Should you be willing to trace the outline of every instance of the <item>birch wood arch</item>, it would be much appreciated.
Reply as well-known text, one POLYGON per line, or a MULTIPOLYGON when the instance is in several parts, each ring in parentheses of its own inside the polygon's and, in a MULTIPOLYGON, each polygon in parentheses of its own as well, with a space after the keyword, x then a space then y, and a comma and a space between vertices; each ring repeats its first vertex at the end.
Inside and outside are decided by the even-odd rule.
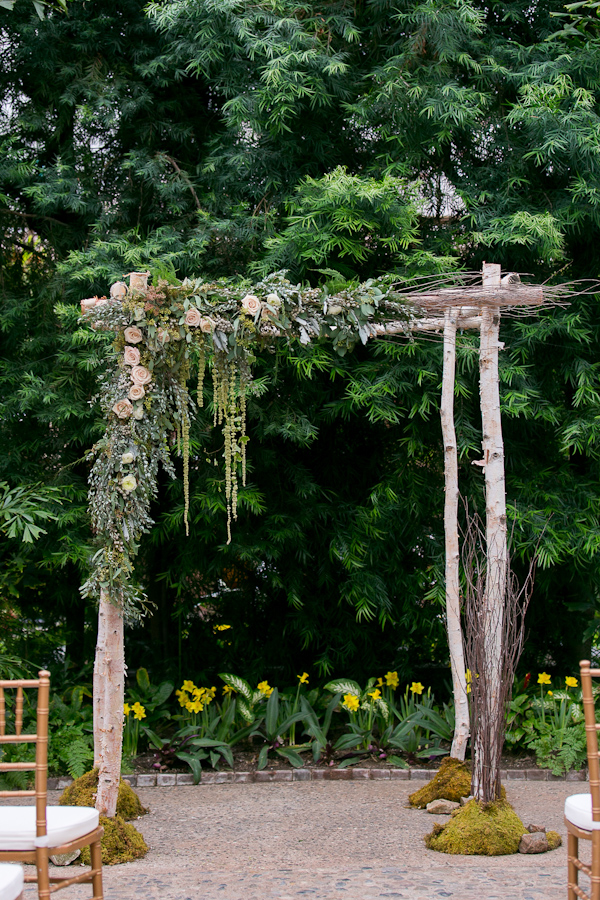
MULTIPOLYGON (((152 527, 149 506, 156 493, 159 462, 175 477, 167 435, 176 433, 176 447, 183 457, 186 532, 188 505, 189 426, 195 407, 187 388, 192 370, 197 370, 198 402, 202 405, 205 364, 212 363, 215 424, 224 427, 228 529, 236 515, 238 479, 245 480, 245 404, 255 354, 276 341, 329 339, 340 354, 350 351, 357 342, 399 333, 409 336, 427 332, 443 333, 443 372, 441 410, 445 479, 446 616, 456 716, 452 755, 463 760, 470 730, 460 609, 458 517, 458 463, 453 411, 457 329, 480 331, 480 388, 483 458, 478 462, 485 476, 487 561, 492 588, 487 595, 489 617, 497 624, 504 598, 502 575, 506 569, 507 539, 504 463, 498 376, 500 311, 529 315, 565 293, 564 289, 522 284, 518 274, 501 275, 500 265, 484 264, 482 273, 453 274, 398 283, 397 278, 374 279, 331 295, 325 290, 294 286, 279 272, 258 283, 185 279, 179 286, 164 282, 148 287, 149 273, 130 273, 128 282, 113 283, 109 297, 82 300, 82 320, 90 327, 115 332, 114 350, 101 383, 101 400, 107 419, 106 435, 90 450, 90 513, 98 547, 93 560, 93 570, 81 593, 99 600, 99 620, 94 672, 94 764, 100 770, 96 806, 107 817, 115 814, 121 764, 124 690, 124 619, 143 607, 145 597, 133 580, 134 560, 141 535, 152 527)), ((490 629, 486 658, 492 684, 501 678, 498 631, 490 629)))

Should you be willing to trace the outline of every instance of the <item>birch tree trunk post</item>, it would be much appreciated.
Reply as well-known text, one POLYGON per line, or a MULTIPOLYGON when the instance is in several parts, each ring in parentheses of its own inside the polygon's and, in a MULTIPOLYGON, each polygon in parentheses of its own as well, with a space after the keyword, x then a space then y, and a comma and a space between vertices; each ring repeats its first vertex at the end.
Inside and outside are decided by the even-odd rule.
MULTIPOLYGON (((478 799, 488 802, 500 796, 500 757, 504 725, 501 695, 504 617, 507 565, 508 561, 504 456, 499 393, 498 361, 500 312, 499 307, 484 306, 482 310, 480 337, 480 398, 482 421, 483 465, 485 476, 486 514, 486 580, 482 619, 480 625, 484 639, 483 671, 478 673, 485 698, 478 723, 473 772, 473 792, 478 799)), ((483 286, 500 285, 500 265, 483 264, 483 286)))
POLYGON ((93 681, 94 766, 99 771, 98 786, 95 806, 101 815, 111 817, 115 816, 120 776, 122 748, 125 663, 124 656, 124 622, 122 612, 105 591, 102 591, 99 607, 98 630, 93 681))
POLYGON ((459 310, 455 308, 447 308, 445 312, 443 354, 443 374, 440 412, 444 452, 445 502, 444 513, 445 553, 446 617, 455 710, 455 727, 451 751, 452 758, 464 760, 469 734, 469 714, 461 619, 459 572, 458 499, 458 463, 454 416, 454 399, 457 317, 459 310))

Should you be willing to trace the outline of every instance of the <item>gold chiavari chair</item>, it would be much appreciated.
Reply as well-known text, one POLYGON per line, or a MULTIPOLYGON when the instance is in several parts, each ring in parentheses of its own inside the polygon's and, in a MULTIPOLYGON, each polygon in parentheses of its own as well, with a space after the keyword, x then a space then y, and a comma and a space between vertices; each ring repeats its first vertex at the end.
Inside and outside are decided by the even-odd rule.
POLYGON ((35 797, 35 805, 0 805, 0 863, 9 861, 34 864, 36 868, 36 875, 25 875, 25 882, 37 882, 39 900, 48 900, 51 894, 65 887, 83 882, 92 883, 93 895, 92 900, 103 900, 101 850, 100 840, 103 834, 97 810, 86 807, 47 806, 47 770, 48 724, 50 677, 48 672, 40 670, 38 680, 0 680, 0 744, 35 743, 35 762, 6 762, 0 757, 0 772, 35 770, 34 790, 0 790, 0 798, 35 797), (91 855, 91 868, 81 874, 70 876, 49 876, 49 854, 66 854, 89 845, 91 855), (37 690, 36 734, 22 734, 23 722, 24 689, 37 690), (5 695, 6 690, 15 690, 14 715, 14 732, 7 733, 8 717, 5 695))
POLYGON ((596 723, 595 705, 592 684, 592 677, 600 677, 600 669, 592 669, 590 661, 584 660, 580 662, 581 685, 584 709, 589 772, 590 792, 569 797, 565 801, 564 819, 568 834, 568 900, 600 900, 600 755, 598 749, 598 733, 600 725, 596 723), (579 857, 579 839, 591 841, 591 865, 584 864, 579 857), (579 886, 578 877, 581 871, 591 880, 589 895, 579 886))
POLYGON ((24 875, 22 866, 5 863, 0 865, 0 900, 23 900, 23 892, 24 875))

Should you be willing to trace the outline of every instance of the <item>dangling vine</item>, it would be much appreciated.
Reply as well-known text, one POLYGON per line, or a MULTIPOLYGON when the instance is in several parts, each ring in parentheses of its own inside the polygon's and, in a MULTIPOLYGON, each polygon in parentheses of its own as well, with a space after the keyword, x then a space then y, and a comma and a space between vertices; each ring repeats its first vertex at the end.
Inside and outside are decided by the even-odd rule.
POLYGON ((133 564, 141 536, 154 524, 148 510, 156 494, 159 462, 175 478, 169 438, 183 463, 184 527, 189 535, 190 497, 190 425, 196 406, 204 407, 204 381, 207 364, 212 373, 214 425, 223 428, 224 486, 228 544, 231 540, 231 524, 236 520, 240 485, 246 485, 247 397, 252 382, 251 367, 256 352, 282 338, 308 343, 325 336, 341 356, 376 333, 374 324, 414 319, 415 309, 393 294, 393 284, 374 280, 328 295, 327 290, 305 289, 290 284, 280 272, 257 284, 188 280, 176 285, 161 281, 148 288, 146 274, 131 273, 130 286, 120 281, 111 286, 110 297, 82 300, 82 317, 89 326, 115 332, 114 352, 101 385, 100 400, 108 421, 105 436, 89 451, 92 464, 89 495, 92 525, 100 546, 93 560, 93 571, 82 589, 84 595, 98 597, 102 589, 131 616, 139 615, 146 598, 133 581, 133 564), (198 366, 195 405, 187 388, 193 364, 198 366))

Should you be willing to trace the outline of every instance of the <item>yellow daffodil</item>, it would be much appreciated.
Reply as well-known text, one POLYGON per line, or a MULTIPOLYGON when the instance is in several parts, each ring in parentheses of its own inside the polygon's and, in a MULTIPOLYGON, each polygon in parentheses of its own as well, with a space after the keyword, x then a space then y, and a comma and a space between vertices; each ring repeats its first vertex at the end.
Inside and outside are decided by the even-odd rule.
POLYGON ((539 673, 538 678, 538 684, 542 685, 551 684, 551 676, 544 672, 543 673, 539 673))
POLYGON ((552 697, 553 696, 553 692, 552 691, 548 691, 547 693, 547 697, 548 696, 552 697))
POLYGON ((375 700, 379 699, 381 696, 381 692, 378 688, 373 691, 369 692, 368 696, 375 700))
POLYGON ((377 687, 379 687, 380 688, 384 686, 384 681, 382 677, 379 677, 377 680, 377 687))
POLYGON ((258 690, 266 697, 270 697, 274 689, 270 686, 266 680, 261 682, 257 686, 258 690))
POLYGON ((124 703, 124 715, 127 716, 130 714, 131 708, 129 704, 128 703, 124 703))
POLYGON ((223 695, 227 695, 234 692, 234 688, 233 688, 229 685, 225 685, 223 689, 223 695))
POLYGON ((200 701, 206 692, 206 688, 202 687, 195 687, 192 693, 193 698, 200 701))
POLYGON ((225 624, 221 624, 213 627, 213 632, 221 632, 232 628, 232 626, 230 625, 225 624))
POLYGON ((181 707, 185 707, 188 702, 190 698, 186 692, 182 690, 179 690, 175 692, 178 699, 181 707))
POLYGON ((185 680, 183 683, 181 690, 186 691, 184 692, 192 693, 196 688, 195 684, 190 680, 185 680))
POLYGON ((191 712, 198 713, 202 711, 204 707, 200 700, 196 699, 198 700, 191 701, 186 704, 186 709, 191 712))
POLYGON ((569 688, 574 688, 578 686, 578 681, 577 679, 573 677, 568 676, 565 678, 566 686, 569 688))
POLYGON ((356 711, 359 707, 359 698, 352 694, 345 694, 342 705, 347 709, 352 712, 356 711))
POLYGON ((146 717, 145 709, 140 703, 136 701, 131 708, 131 710, 134 714, 134 718, 140 721, 146 717))
POLYGON ((413 681, 411 685, 410 690, 413 694, 416 694, 421 695, 424 689, 424 686, 419 682, 415 682, 413 681))
POLYGON ((209 704, 214 698, 218 689, 214 686, 209 689, 205 689, 204 700, 205 705, 209 704))
POLYGON ((309 676, 307 672, 305 672, 301 675, 297 676, 300 684, 308 684, 309 680, 309 676))
POLYGON ((394 690, 396 690, 399 684, 399 679, 397 671, 388 671, 385 676, 386 685, 390 687, 394 690))

